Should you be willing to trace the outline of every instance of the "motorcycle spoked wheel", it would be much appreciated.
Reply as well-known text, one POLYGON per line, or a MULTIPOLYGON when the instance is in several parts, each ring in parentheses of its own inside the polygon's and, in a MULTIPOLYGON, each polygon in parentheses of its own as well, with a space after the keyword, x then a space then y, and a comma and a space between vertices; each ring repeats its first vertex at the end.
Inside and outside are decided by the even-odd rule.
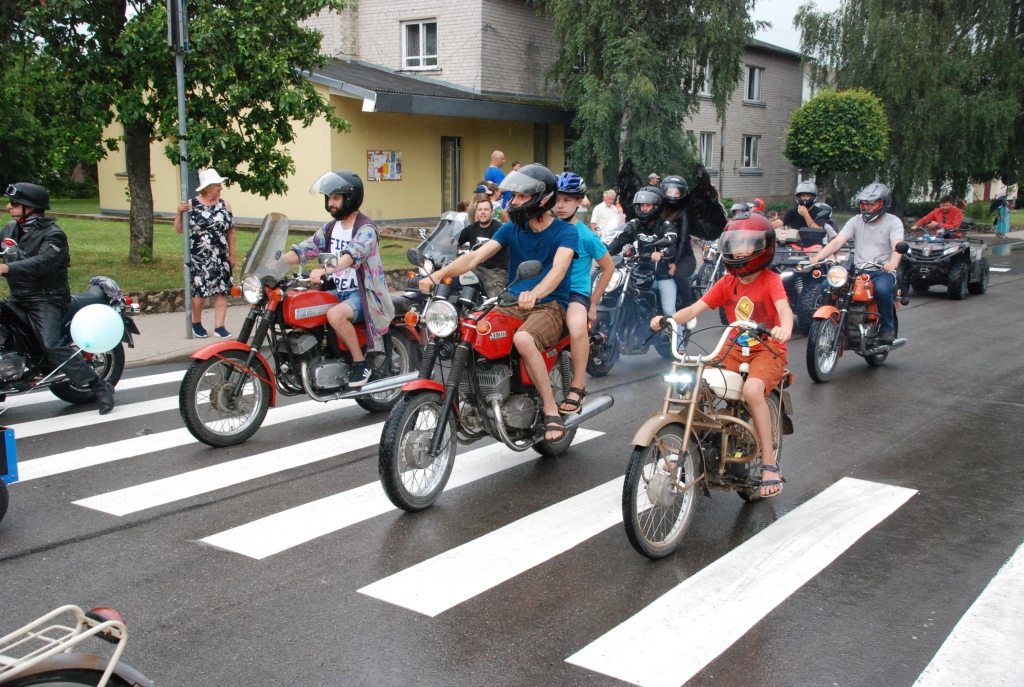
POLYGON ((654 440, 647 447, 635 447, 629 461, 624 481, 622 503, 625 532, 630 543, 638 553, 652 559, 660 559, 672 554, 680 545, 692 519, 695 508, 696 486, 680 492, 676 486, 669 471, 672 462, 681 473, 676 480, 687 485, 700 475, 701 461, 698 454, 697 437, 692 435, 687 451, 681 455, 685 426, 672 424, 660 429, 654 440))
MULTIPOLYGON (((104 379, 113 386, 117 384, 123 372, 125 363, 124 343, 119 343, 112 351, 104 354, 93 355, 90 364, 99 376, 104 379)), ((59 398, 69 403, 81 405, 95 402, 95 394, 93 389, 76 387, 69 381, 49 387, 50 391, 59 398)), ((71 344, 72 350, 78 350, 77 345, 71 344)))
MULTIPOLYGON (((49 687, 96 687, 102 677, 104 671, 98 671, 83 669, 58 669, 18 678, 8 683, 4 683, 6 687, 26 687, 40 685, 45 685, 49 687)), ((112 674, 106 684, 110 687, 130 687, 129 683, 118 676, 112 674)))
POLYGON ((590 357, 587 364, 586 371, 591 377, 603 377, 609 373, 619 358, 620 347, 618 342, 609 330, 607 322, 598 325, 599 331, 605 335, 605 342, 598 347, 591 347, 590 357))
POLYGON ((827 382, 833 374, 839 358, 839 351, 836 345, 836 337, 842 336, 837 323, 832 317, 817 319, 812 322, 808 337, 806 357, 807 369, 812 380, 819 383, 827 382))
MULTIPOLYGON (((549 377, 556 404, 560 404, 565 399, 571 387, 571 376, 564 379, 561 371, 564 366, 571 369, 571 353, 567 350, 563 350, 558 361, 554 366, 549 377), (564 359, 568 357, 568 362, 563 366, 564 359)), ((566 431, 562 438, 555 441, 540 440, 533 445, 534 450, 541 455, 552 457, 559 456, 567 451, 575 438, 577 427, 566 431)), ((572 416, 563 416, 564 419, 572 416)))
MULTIPOLYGON (((781 403, 777 392, 773 391, 766 399, 770 414, 776 464, 780 465, 783 440, 783 435, 781 429, 781 403)), ((761 478, 760 469, 761 461, 760 457, 751 462, 741 464, 737 463, 728 464, 725 470, 740 478, 745 477, 748 481, 759 484, 761 478)), ((760 500, 760 486, 751 488, 736 489, 736 492, 742 500, 749 503, 760 500)), ((741 415, 741 419, 754 424, 748 413, 744 411, 741 415)))
MULTIPOLYGON (((390 363, 393 369, 397 370, 396 375, 403 375, 418 370, 421 356, 421 348, 410 341, 403 334, 394 334, 392 338, 392 354, 390 363)), ((355 399, 357 404, 366 410, 372 412, 385 412, 393 408, 403 393, 402 388, 390 390, 355 399)), ((376 370, 370 379, 371 382, 387 378, 387 374, 381 376, 376 370)), ((381 353, 380 358, 382 368, 386 364, 381 353)))
POLYGON ((449 414, 439 455, 435 457, 429 456, 434 434, 440 420, 442 395, 435 391, 422 391, 406 395, 394 406, 385 424, 379 447, 379 473, 382 485, 390 501, 397 507, 408 512, 417 512, 430 507, 444 490, 453 469, 457 445, 456 432, 457 419, 454 412, 449 414))
MULTIPOLYGON (((242 393, 237 399, 233 397, 234 386, 248 356, 245 351, 229 350, 206 360, 195 360, 186 372, 179 391, 179 410, 184 424, 197 440, 212 447, 225 447, 239 444, 247 440, 260 428, 269 408, 271 391, 270 384, 250 374, 244 383, 242 393)), ((265 379, 269 379, 267 372, 257 360, 252 370, 265 379)))
MULTIPOLYGON (((877 354, 863 357, 869 366, 876 367, 881 366, 887 358, 889 351, 877 354)), ((897 316, 894 311, 893 318, 893 331, 894 337, 898 336, 898 331, 899 325, 897 316)))

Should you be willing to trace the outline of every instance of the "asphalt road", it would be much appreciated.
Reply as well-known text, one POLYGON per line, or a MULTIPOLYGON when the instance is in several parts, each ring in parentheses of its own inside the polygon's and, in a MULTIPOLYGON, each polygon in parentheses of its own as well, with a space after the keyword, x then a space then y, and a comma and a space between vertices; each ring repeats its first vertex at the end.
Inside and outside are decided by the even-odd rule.
MULTIPOLYGON (((0 635, 64 603, 114 606, 127 617, 131 636, 124 660, 162 685, 368 685, 622 685, 608 674, 633 675, 639 684, 737 685, 914 685, 963 617, 957 636, 971 647, 996 620, 965 615, 982 593, 998 593, 997 574, 1024 540, 1024 476, 1018 459, 1024 436, 1024 367, 1022 361, 1024 271, 1015 252, 992 261, 1010 269, 993 273, 989 293, 953 303, 937 288, 900 311, 900 334, 910 341, 877 370, 848 354, 828 385, 810 383, 804 365, 805 338, 790 344, 796 433, 785 438, 781 465, 789 483, 778 498, 747 506, 732 492, 699 497, 695 520, 679 552, 655 563, 633 552, 618 521, 619 490, 635 429, 660 407, 665 364, 656 354, 620 360, 610 376, 589 383, 614 395, 616 407, 585 425, 577 445, 557 460, 516 454, 483 443, 459 449, 464 479, 426 512, 407 516, 382 503, 376 464, 379 416, 353 406, 329 409, 293 398, 247 445, 214 451, 190 440, 175 408, 181 365, 132 369, 110 420, 54 400, 10 407, 3 418, 16 432, 24 480, 10 487, 11 509, 0 525, 0 635)), ((978 651, 1010 684, 1009 663, 1020 658, 978 651)), ((1016 614, 1016 637, 1024 636, 1024 621, 1016 614)))

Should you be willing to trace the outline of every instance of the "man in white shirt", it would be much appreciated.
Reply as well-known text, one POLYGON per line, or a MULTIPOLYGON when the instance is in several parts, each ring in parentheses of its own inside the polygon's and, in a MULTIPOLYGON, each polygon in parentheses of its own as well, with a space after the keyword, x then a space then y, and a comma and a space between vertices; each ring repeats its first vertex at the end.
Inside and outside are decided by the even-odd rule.
POLYGON ((616 228, 621 224, 619 212, 614 203, 616 195, 614 189, 607 189, 603 195, 603 202, 597 205, 592 212, 590 227, 603 237, 606 232, 616 228))
POLYGON ((875 298, 882 321, 882 326, 879 338, 882 343, 891 344, 894 338, 893 317, 895 305, 894 294, 896 281, 895 272, 903 256, 895 250, 897 244, 904 239, 904 226, 899 218, 887 212, 891 204, 891 193, 885 185, 875 182, 861 191, 856 200, 860 213, 849 220, 837 236, 810 260, 816 263, 832 255, 850 239, 854 239, 854 260, 856 265, 870 264, 880 257, 886 260, 881 268, 872 266, 860 271, 869 275, 873 284, 875 298))

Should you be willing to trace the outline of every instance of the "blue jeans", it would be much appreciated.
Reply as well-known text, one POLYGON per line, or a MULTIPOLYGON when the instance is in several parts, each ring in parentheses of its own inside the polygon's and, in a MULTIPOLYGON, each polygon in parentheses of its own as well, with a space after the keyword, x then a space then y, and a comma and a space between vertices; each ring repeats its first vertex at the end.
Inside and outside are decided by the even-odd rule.
POLYGON ((870 276, 873 285, 875 298, 882 321, 882 330, 892 330, 895 304, 894 297, 894 289, 896 281, 895 274, 879 270, 864 271, 870 276))
POLYGON ((356 324, 363 322, 362 300, 359 289, 354 289, 340 292, 336 290, 332 291, 337 297, 340 303, 347 303, 353 309, 354 315, 351 323, 356 324))
POLYGON ((664 315, 670 317, 676 313, 676 304, 677 284, 673 278, 662 280, 656 280, 655 285, 660 294, 661 306, 664 315))

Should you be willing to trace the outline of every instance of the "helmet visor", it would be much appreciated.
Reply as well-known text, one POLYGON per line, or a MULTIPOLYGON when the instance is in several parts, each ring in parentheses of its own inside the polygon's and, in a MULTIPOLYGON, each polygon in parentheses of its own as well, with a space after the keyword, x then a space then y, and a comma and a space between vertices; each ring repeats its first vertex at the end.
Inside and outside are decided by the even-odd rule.
POLYGON ((322 194, 326 196, 336 195, 351 192, 354 188, 351 183, 335 172, 328 172, 317 179, 310 188, 310 195, 322 194))
POLYGON ((664 194, 667 199, 673 200, 682 198, 683 194, 682 188, 678 185, 674 184, 666 184, 664 190, 664 194))
POLYGON ((545 185, 543 181, 535 179, 519 171, 513 171, 499 185, 499 190, 530 195, 541 193, 545 190, 545 185))
POLYGON ((650 191, 640 190, 634 196, 632 202, 633 205, 638 205, 649 204, 656 205, 660 203, 662 199, 660 195, 650 191))
POLYGON ((766 234, 762 231, 740 230, 728 230, 723 233, 719 240, 722 253, 729 255, 749 255, 765 249, 767 245, 766 234))

